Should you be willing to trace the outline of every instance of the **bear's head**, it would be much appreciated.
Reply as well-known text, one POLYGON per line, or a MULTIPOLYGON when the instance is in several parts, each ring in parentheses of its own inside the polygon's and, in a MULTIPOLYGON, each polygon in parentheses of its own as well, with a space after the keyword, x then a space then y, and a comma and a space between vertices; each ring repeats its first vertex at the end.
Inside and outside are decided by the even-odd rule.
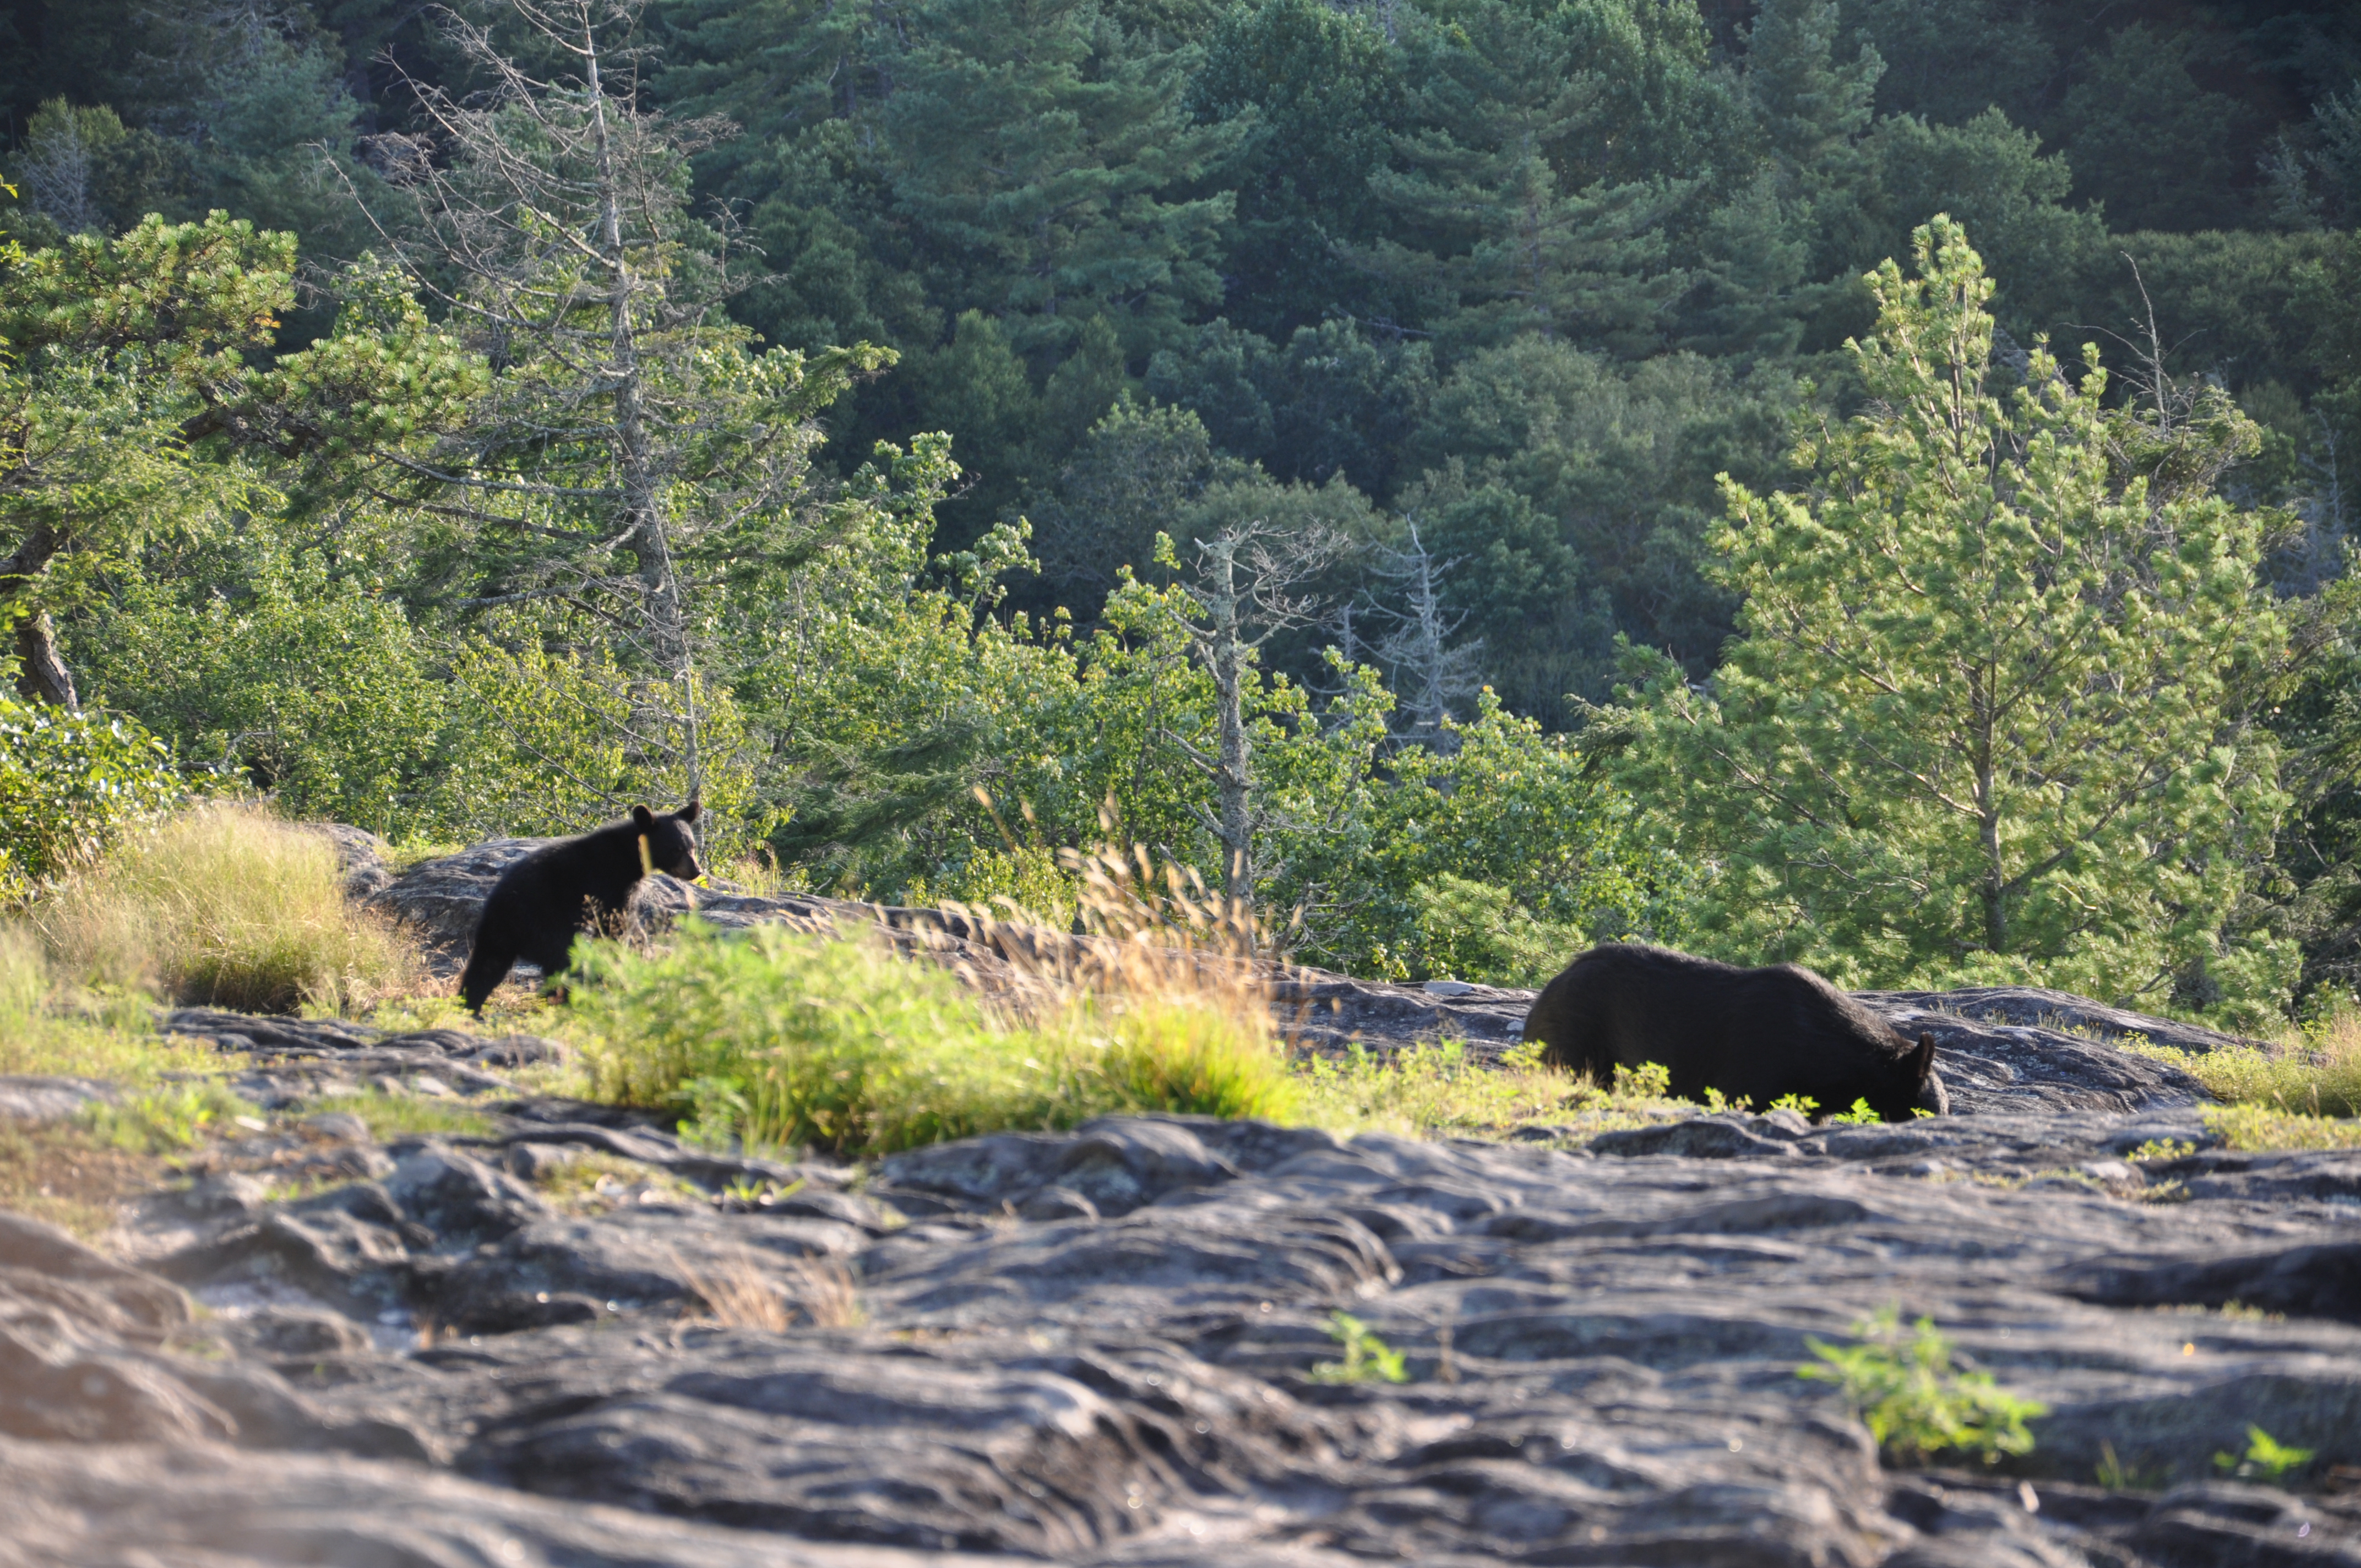
POLYGON ((693 799, 676 813, 658 816, 642 804, 632 808, 631 820, 640 836, 649 869, 668 873, 682 880, 694 882, 705 873, 697 855, 697 843, 692 828, 701 811, 700 803, 693 799))
POLYGON ((1921 1032, 1914 1044, 1896 1033, 1894 1038, 1902 1050, 1888 1062, 1879 1093, 1869 1097, 1871 1107, 1885 1123, 1911 1122, 1921 1108, 1938 1111, 1947 1109, 1939 1080, 1934 1076, 1935 1042, 1931 1034, 1921 1032))

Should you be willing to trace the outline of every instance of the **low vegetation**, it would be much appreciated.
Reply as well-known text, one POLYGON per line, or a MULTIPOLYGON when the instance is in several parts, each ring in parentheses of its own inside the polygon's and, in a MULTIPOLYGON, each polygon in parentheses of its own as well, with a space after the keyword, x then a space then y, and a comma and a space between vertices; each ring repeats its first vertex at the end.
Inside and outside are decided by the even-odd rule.
POLYGON ((1855 1344, 1837 1347, 1808 1337, 1806 1343, 1817 1360, 1796 1368, 1798 1377, 1834 1383, 1884 1453, 1901 1463, 1916 1463, 1949 1451, 1974 1455, 1987 1464, 2032 1452, 2036 1441, 2026 1424, 2046 1413, 2048 1407, 1999 1387, 1989 1372, 1960 1368, 1951 1343, 1923 1316, 1906 1331, 1900 1325, 1898 1308, 1891 1305, 1855 1327, 1855 1344))
POLYGON ((873 938, 810 937, 770 927, 730 938, 691 921, 665 951, 643 954, 613 943, 590 946, 575 1012, 593 1083, 604 1098, 676 1112, 700 1135, 768 1146, 812 1146, 843 1155, 870 1156, 1004 1128, 1060 1128, 1110 1112, 1166 1111, 1293 1119, 1299 1101, 1264 1001, 1245 965, 1217 951, 1101 938, 1058 963, 1022 968, 989 1000, 939 966, 898 955, 873 938))
POLYGON ((2361 1117, 2361 1014, 2341 1009, 2312 1029, 2294 1031, 2269 1046, 2227 1047, 2199 1054, 2136 1042, 2125 1047, 2137 1054, 2165 1061, 2189 1073, 2218 1099, 2234 1105, 2260 1106, 2316 1118, 2361 1117))
POLYGON ((30 918, 60 978, 81 987, 156 994, 181 1002, 251 1011, 353 1010, 402 988, 414 978, 414 959, 389 927, 355 908, 345 897, 335 851, 326 839, 278 820, 258 806, 213 802, 125 836, 88 871, 32 908, 30 918))

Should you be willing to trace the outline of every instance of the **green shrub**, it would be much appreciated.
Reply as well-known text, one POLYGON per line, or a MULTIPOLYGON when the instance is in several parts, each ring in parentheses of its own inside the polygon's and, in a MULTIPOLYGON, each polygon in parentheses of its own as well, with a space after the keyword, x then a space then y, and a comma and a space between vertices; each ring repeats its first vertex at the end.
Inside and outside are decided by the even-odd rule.
POLYGON ((247 806, 212 803, 129 837, 33 911, 33 919, 63 978, 87 985, 154 990, 181 1002, 258 1012, 286 1011, 301 1005, 346 1010, 407 982, 413 970, 411 955, 389 927, 349 905, 330 841, 247 806))
POLYGON ((2294 1033, 2268 1047, 2225 1047, 2197 1054, 2135 1041, 2122 1048, 2170 1064, 2193 1076, 2210 1093, 2229 1103, 2268 1107, 2286 1113, 2320 1117, 2361 1117, 2361 1015, 2341 1011, 2310 1030, 2294 1033))
POLYGON ((1957 1370, 1950 1343, 1937 1332, 1930 1319, 1919 1318, 1905 1337, 1893 1306, 1854 1329, 1859 1343, 1839 1348, 1807 1337, 1806 1343, 1819 1362, 1798 1367, 1799 1377, 1834 1382, 1883 1451, 1902 1461, 1915 1461, 1951 1449, 1975 1454, 1987 1464, 2031 1452, 2035 1442, 2025 1423, 2048 1412, 2047 1407, 1998 1387, 1988 1372, 1957 1370))
POLYGON ((1103 1113, 1149 1111, 1288 1117, 1296 1102, 1259 999, 1238 996, 1216 979, 1193 987, 1153 961, 1037 988, 1021 1013, 989 1005, 941 968, 899 957, 868 939, 808 937, 772 927, 729 935, 690 920, 668 949, 645 955, 611 943, 585 943, 574 1013, 597 1093, 621 1102, 657 1107, 691 1119, 702 1136, 730 1132, 751 1146, 812 1146, 867 1157, 1002 1129, 1065 1127, 1103 1113))
POLYGON ((129 824, 167 808, 181 795, 182 785, 161 745, 132 721, 27 703, 0 694, 0 901, 22 898, 71 871, 86 866, 129 824))

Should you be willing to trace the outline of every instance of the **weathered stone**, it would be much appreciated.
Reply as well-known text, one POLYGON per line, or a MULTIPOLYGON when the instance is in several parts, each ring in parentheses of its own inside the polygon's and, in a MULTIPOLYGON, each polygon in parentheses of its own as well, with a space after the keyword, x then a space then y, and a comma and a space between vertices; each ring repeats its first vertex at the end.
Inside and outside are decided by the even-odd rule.
POLYGON ((15 1075, 0 1077, 0 1123, 10 1122, 38 1125, 71 1120, 92 1107, 118 1101, 121 1095, 113 1086, 93 1080, 71 1077, 15 1075))

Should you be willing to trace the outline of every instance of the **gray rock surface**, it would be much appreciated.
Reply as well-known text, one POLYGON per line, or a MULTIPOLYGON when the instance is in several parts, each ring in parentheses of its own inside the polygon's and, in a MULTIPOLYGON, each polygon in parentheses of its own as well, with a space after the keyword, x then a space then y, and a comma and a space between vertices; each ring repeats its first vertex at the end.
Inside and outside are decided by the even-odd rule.
MULTIPOLYGON (((1128 1117, 915 1150, 866 1168, 748 1157, 688 1145, 650 1115, 522 1092, 511 1075, 549 1044, 183 1011, 171 1026, 241 1054, 237 1081, 271 1116, 186 1189, 146 1200, 101 1250, 0 1214, 0 1564, 822 1565, 1011 1561, 1334 1568, 1350 1562, 1847 1568, 2170 1568, 2361 1563, 2361 1149, 2251 1154, 2217 1146, 2186 1076, 2118 1047, 2131 1034, 2193 1051, 2226 1042, 2048 992, 1871 997, 1898 1023, 1935 1029, 1957 1114, 1897 1125, 1815 1125, 1792 1113, 1697 1117, 1588 1137, 1532 1128, 1517 1141, 1421 1140, 1185 1117, 1128 1117), (1933 1319, 1965 1364, 2044 1405, 2032 1453, 1992 1467, 1895 1469, 1832 1387, 1795 1372, 1884 1309, 1933 1319), (401 1092, 428 1081, 469 1096, 488 1132, 388 1139, 309 1102, 368 1082, 401 1092), (2253 1425, 2316 1456, 2278 1487, 2218 1469, 2253 1425), (1341 1311, 1403 1355, 1405 1382, 1336 1382, 1341 1311)), ((1297 972, 1280 981, 1314 1047, 1464 1037, 1478 1058, 1512 1041, 1528 995, 1477 988, 1382 987, 1297 972)), ((733 918, 864 919, 912 936, 931 916, 815 904, 807 913, 736 908, 733 918)), ((930 935, 988 959, 1014 937, 938 924, 930 935)), ((490 862, 434 873, 452 911, 490 862)))
MULTIPOLYGON (((1583 1148, 1416 1140, 1180 1117, 1111 1118, 1061 1134, 1003 1135, 898 1155, 870 1169, 730 1162, 611 1108, 524 1097, 486 1101, 491 1134, 366 1146, 372 1174, 286 1200, 234 1173, 152 1201, 118 1240, 137 1268, 25 1221, 0 1225, 0 1431, 6 1563, 897 1563, 972 1552, 1103 1563, 1569 1563, 1872 1564, 2361 1563, 2361 1508, 2317 1485, 2361 1463, 2361 1151, 2247 1155, 2213 1147, 2191 1107, 2070 1112, 2022 1090, 2016 1106, 1902 1125, 1814 1126, 1792 1113, 1714 1117, 1600 1136, 1583 1148), (1890 1471, 1840 1399, 1795 1369, 1885 1306, 1933 1318, 1970 1363, 2047 1406, 2033 1453, 1993 1471, 1890 1471), (646 1175, 591 1205, 545 1195, 512 1172, 511 1155, 555 1148, 646 1175), (2213 1456, 2242 1449, 2248 1422, 2318 1454, 2293 1491, 2220 1479, 2213 1456), (1408 1382, 1328 1382, 1340 1310, 1404 1354, 1408 1382), (2135 1163, 2125 1156, 2174 1142, 2199 1152, 2135 1163), (2103 1464, 2147 1489, 2096 1486, 2103 1464)), ((249 1156, 350 1151, 291 1106, 249 1156)))
POLYGON ((91 1106, 120 1099, 116 1091, 106 1083, 84 1078, 29 1075, 0 1075, 0 1123, 40 1125, 71 1119, 91 1106))

